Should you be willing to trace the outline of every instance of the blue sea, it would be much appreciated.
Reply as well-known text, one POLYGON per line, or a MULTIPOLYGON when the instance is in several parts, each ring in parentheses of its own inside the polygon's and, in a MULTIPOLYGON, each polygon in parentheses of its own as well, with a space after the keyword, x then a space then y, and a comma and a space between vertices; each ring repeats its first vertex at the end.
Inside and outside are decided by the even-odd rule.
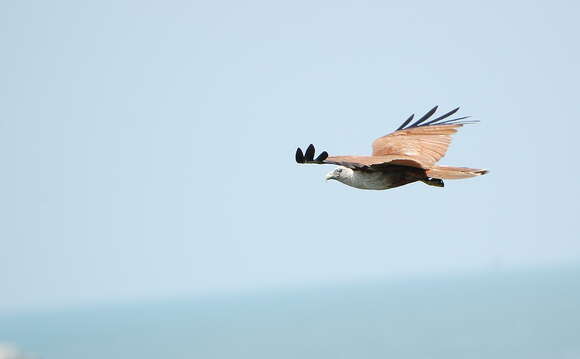
POLYGON ((94 359, 123 358, 226 359, 237 358, 260 359, 387 358, 440 359, 580 359, 580 268, 504 271, 456 276, 391 280, 239 294, 208 296, 198 298, 102 306, 75 310, 0 316, 0 342, 9 343, 19 348, 31 358, 48 359, 94 359))

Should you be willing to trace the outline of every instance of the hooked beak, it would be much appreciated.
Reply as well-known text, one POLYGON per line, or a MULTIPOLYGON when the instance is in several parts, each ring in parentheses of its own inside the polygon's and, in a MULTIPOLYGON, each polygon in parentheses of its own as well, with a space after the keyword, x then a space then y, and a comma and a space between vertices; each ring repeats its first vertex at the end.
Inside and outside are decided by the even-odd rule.
POLYGON ((333 173, 331 172, 332 173, 328 173, 325 178, 325 182, 326 181, 333 179, 334 179, 333 173))

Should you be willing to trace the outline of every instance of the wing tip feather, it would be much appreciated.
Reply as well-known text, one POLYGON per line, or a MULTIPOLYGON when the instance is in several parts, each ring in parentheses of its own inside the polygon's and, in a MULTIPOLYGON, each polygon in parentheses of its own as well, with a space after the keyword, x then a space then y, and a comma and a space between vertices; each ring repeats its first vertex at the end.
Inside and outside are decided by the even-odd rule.
POLYGON ((305 163, 305 160, 303 152, 301 148, 299 146, 296 151, 295 158, 296 162, 300 164, 301 164, 305 163))
POLYGON ((439 106, 435 106, 419 119, 413 123, 409 125, 414 115, 412 115, 405 121, 394 131, 397 131, 420 127, 443 125, 448 125, 469 124, 476 123, 480 122, 477 120, 461 121, 472 116, 467 116, 461 117, 454 119, 442 121, 447 118, 456 113, 461 107, 457 107, 450 111, 430 121, 426 122, 437 110, 439 106))
POLYGON ((314 159, 315 153, 315 148, 313 144, 310 144, 304 153, 299 146, 296 151, 295 159, 298 164, 322 164, 329 156, 328 151, 323 151, 314 159))

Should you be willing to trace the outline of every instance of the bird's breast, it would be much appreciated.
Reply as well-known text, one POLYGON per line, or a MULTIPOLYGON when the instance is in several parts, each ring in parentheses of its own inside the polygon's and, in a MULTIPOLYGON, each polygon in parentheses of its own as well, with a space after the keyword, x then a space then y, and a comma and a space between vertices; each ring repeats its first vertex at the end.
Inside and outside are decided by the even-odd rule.
POLYGON ((353 175, 349 179, 349 181, 342 182, 353 187, 361 189, 376 190, 382 190, 387 189, 393 187, 397 179, 397 175, 383 172, 359 171, 353 171, 353 175))

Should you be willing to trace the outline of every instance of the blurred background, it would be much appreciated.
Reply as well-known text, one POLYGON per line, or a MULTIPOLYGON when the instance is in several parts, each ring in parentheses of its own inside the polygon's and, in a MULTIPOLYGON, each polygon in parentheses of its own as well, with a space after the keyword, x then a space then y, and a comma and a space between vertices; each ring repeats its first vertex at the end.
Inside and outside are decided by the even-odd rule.
POLYGON ((0 95, 0 343, 0 358, 387 358, 580 358, 580 244, 577 225, 579 193, 576 138, 579 126, 578 85, 580 80, 577 5, 572 2, 488 2, 484 5, 459 2, 312 1, 276 2, 192 1, 24 1, 4 1, 0 7, 1 74, 0 95), (293 158, 296 147, 311 144, 332 154, 369 154, 371 141, 397 128, 412 112, 421 115, 436 104, 443 112, 462 105, 459 115, 471 115, 482 123, 462 128, 442 164, 490 169, 490 175, 463 181, 447 181, 444 190, 418 183, 387 191, 362 191, 322 179, 332 166, 296 166, 293 158))

